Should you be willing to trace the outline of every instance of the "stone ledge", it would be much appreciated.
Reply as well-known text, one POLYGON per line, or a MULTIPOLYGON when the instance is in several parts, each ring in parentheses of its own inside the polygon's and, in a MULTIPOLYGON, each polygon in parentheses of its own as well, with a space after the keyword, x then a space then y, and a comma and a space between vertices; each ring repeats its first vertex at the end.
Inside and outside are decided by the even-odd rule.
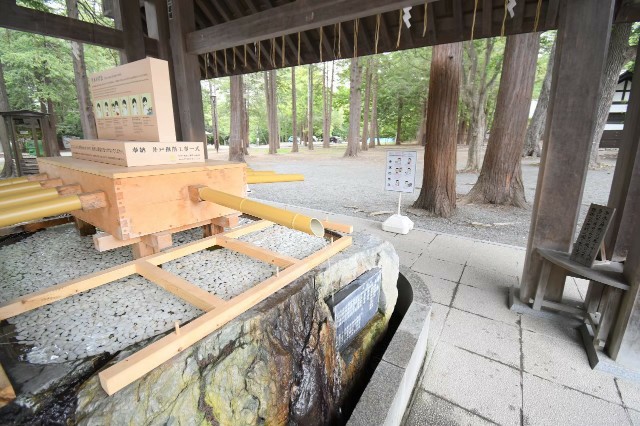
MULTIPOLYGON (((415 296, 420 296, 413 299, 380 362, 354 410, 347 424, 354 426, 367 426, 372 424, 399 425, 410 402, 414 388, 418 380, 421 369, 426 356, 432 301, 426 286, 419 276, 408 268, 400 266, 400 272, 409 283, 415 296), (420 288, 419 293, 415 290, 420 288)), ((401 304, 402 294, 399 294, 398 305, 401 304)))

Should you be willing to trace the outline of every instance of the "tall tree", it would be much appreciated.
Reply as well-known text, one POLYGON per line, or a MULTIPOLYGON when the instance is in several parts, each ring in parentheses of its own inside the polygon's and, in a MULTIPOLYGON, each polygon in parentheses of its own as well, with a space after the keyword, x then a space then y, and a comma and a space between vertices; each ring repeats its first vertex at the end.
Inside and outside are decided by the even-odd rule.
POLYGON ((629 40, 631 33, 632 23, 614 24, 612 29, 605 68, 600 85, 600 98, 598 104, 598 110, 596 126, 592 143, 590 158, 590 167, 594 168, 599 166, 598 149, 610 110, 619 76, 624 65, 632 58, 635 53, 636 49, 629 46, 629 40))
POLYGON ((421 116, 420 124, 416 135, 416 139, 417 143, 423 146, 426 145, 425 130, 426 130, 427 108, 427 97, 426 95, 422 103, 421 116))
MULTIPOLYGON (((73 63, 75 84, 76 88, 79 107, 79 113, 82 130, 85 139, 97 139, 97 133, 93 105, 90 96, 85 60, 84 47, 82 43, 71 41, 71 54, 73 63)), ((70 18, 78 19, 78 0, 66 0, 67 13, 70 18)))
POLYGON ((464 202, 479 203, 487 203, 522 207, 526 206, 520 161, 527 125, 535 77, 537 56, 538 56, 540 32, 507 36, 503 66, 493 123, 485 157, 478 180, 466 198, 464 202))
POLYGON ((268 128, 269 138, 268 142, 269 146, 269 154, 276 154, 279 137, 279 128, 277 110, 276 79, 276 70, 264 71, 264 80, 266 99, 268 118, 268 128))
POLYGON ((297 98, 296 85, 295 66, 291 66, 291 75, 292 97, 292 135, 293 143, 291 152, 299 152, 298 142, 297 115, 297 98))
POLYGON ((400 146, 401 142, 402 126, 403 103, 403 98, 400 94, 400 96, 398 96, 398 102, 396 129, 396 133, 395 144, 400 146))
MULTIPOLYGON (((325 61, 323 64, 323 82, 322 89, 323 111, 323 125, 322 130, 323 144, 323 148, 329 148, 330 146, 331 113, 331 108, 329 91, 333 88, 329 89, 328 78, 329 80, 329 75, 327 71, 327 64, 325 61)), ((332 87, 332 81, 331 84, 332 87)))
POLYGON ((550 52, 547 67, 534 113, 527 129, 522 156, 540 156, 540 141, 546 125, 547 112, 550 96, 550 92, 555 54, 556 42, 554 39, 550 52))
POLYGON ((429 142, 425 147, 423 180, 420 194, 413 206, 417 208, 421 208, 443 217, 450 217, 454 212, 456 204, 455 180, 456 176, 456 140, 462 56, 462 43, 457 43, 433 46, 429 85, 428 112, 426 130, 426 137, 429 142))
POLYGON ((216 88, 212 85, 211 80, 208 80, 210 99, 211 106, 212 124, 212 136, 216 152, 220 151, 219 150, 219 129, 218 116, 217 103, 216 88))
POLYGON ((307 141, 309 150, 314 150, 313 141, 313 135, 314 137, 313 128, 313 65, 309 63, 308 70, 308 104, 307 108, 308 110, 308 126, 307 141))
POLYGON ((372 60, 370 57, 367 62, 365 78, 365 88, 364 109, 363 118, 362 141, 362 150, 364 151, 368 150, 369 127, 370 111, 371 84, 372 76, 372 60))
POLYGON ((243 90, 243 75, 235 75, 230 77, 230 123, 229 146, 229 161, 237 161, 244 162, 244 147, 243 138, 245 131, 244 101, 243 90))
POLYGON ((486 109, 489 92, 494 83, 499 72, 499 66, 494 75, 490 76, 490 62, 495 43, 494 39, 488 38, 484 41, 470 41, 462 43, 467 57, 463 62, 463 101, 469 113, 469 138, 468 157, 466 171, 479 171, 482 160, 482 148, 484 144, 487 127, 486 109), (476 43, 483 44, 484 54, 478 51, 476 43))
POLYGON ((377 108, 378 92, 377 87, 378 83, 377 58, 373 57, 371 63, 372 73, 371 80, 371 111, 370 128, 369 135, 370 139, 369 146, 371 148, 375 148, 376 144, 375 140, 377 136, 379 146, 378 125, 377 108))
POLYGON ((360 124, 361 112, 361 93, 362 69, 360 65, 359 58, 355 57, 351 59, 350 74, 349 116, 349 129, 347 139, 347 148, 344 155, 346 157, 356 157, 359 149, 360 124))
MULTIPOLYGON (((244 155, 250 155, 248 150, 250 139, 250 123, 248 109, 248 102, 245 98, 242 109, 243 118, 242 137, 242 147, 244 155)), ((243 85, 243 92, 244 90, 244 83, 243 85)), ((243 95, 244 98, 244 92, 243 95)))
MULTIPOLYGON (((0 141, 4 156, 4 165, 2 170, 0 173, 0 177, 10 177, 14 175, 15 169, 13 162, 13 154, 9 140, 8 131, 6 127, 4 118, 0 116, 0 141)), ((0 112, 4 112, 9 111, 9 103, 2 62, 0 60, 0 112)))

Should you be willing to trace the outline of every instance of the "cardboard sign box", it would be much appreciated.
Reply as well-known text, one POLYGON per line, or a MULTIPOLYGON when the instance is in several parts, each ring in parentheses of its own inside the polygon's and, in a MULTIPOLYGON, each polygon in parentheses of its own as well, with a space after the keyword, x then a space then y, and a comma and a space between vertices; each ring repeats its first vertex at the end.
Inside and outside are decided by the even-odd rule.
POLYGON ((200 142, 174 142, 168 143, 160 142, 114 141, 92 140, 73 140, 70 145, 73 158, 89 161, 127 167, 178 164, 204 162, 204 145, 200 142))
POLYGON ((176 142, 176 136, 169 75, 168 62, 153 58, 147 58, 93 74, 89 75, 89 83, 98 136, 99 139, 106 139, 130 141, 147 141, 176 142))

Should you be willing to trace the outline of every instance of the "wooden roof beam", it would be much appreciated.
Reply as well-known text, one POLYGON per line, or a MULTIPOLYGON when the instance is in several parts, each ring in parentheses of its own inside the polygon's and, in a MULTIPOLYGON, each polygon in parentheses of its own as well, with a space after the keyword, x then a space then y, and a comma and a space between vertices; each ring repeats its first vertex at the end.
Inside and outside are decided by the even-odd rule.
MULTIPOLYGON (((362 0, 317 0, 313 2, 302 2, 298 1, 263 11, 226 23, 195 31, 187 35, 187 49, 189 53, 198 54, 267 39, 309 30, 342 22, 399 9, 403 7, 424 4, 424 0, 367 0, 366 8, 362 6, 362 0)), ((432 2, 437 0, 426 0, 432 2)))
MULTIPOLYGON (((123 31, 63 16, 24 7, 16 5, 16 0, 0 0, 0 27, 74 41, 123 51, 125 47, 123 31)), ((158 55, 158 44, 157 40, 145 37, 144 42, 147 53, 154 56, 158 55)))

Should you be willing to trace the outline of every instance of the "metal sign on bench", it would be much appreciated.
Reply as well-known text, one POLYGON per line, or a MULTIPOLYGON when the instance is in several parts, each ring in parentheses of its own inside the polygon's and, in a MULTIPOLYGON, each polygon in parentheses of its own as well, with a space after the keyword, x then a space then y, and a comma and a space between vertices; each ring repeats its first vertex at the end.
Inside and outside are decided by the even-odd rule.
POLYGON ((348 345, 369 322, 378 310, 381 282, 381 268, 374 268, 361 275, 342 289, 326 300, 326 302, 332 312, 336 329, 336 347, 341 351, 348 345))
POLYGON ((595 204, 591 204, 582 226, 578 237, 573 246, 570 258, 573 261, 588 267, 592 267, 601 246, 608 228, 613 218, 615 209, 605 206, 595 204))

